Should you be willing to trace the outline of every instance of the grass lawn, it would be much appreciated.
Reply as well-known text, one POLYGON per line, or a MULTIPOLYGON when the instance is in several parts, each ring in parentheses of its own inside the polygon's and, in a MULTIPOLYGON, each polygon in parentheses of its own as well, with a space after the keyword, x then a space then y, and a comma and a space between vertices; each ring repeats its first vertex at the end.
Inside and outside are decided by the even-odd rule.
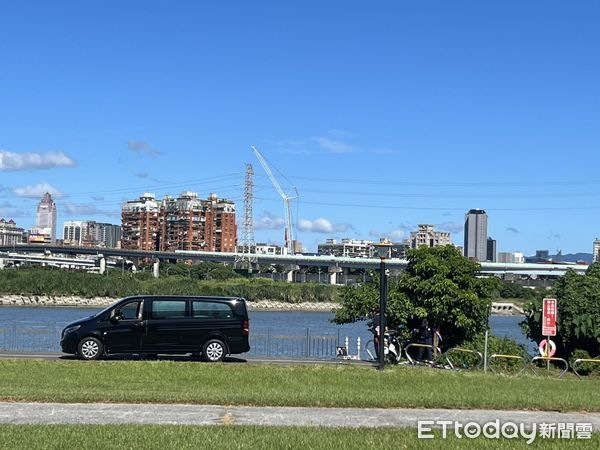
POLYGON ((600 444, 600 434, 594 433, 592 440, 558 440, 538 439, 528 446, 523 438, 494 440, 482 438, 472 439, 464 438, 460 440, 452 434, 443 441, 439 431, 434 439, 418 439, 416 429, 374 429, 274 427, 222 426, 199 427, 193 426, 113 425, 0 425, 0 447, 15 449, 63 449, 67 448, 122 449, 141 448, 148 449, 185 448, 236 449, 361 449, 369 448, 388 449, 426 449, 435 448, 456 449, 463 448, 494 449, 546 448, 553 449, 576 448, 598 448, 600 444))
POLYGON ((405 367, 394 367, 381 372, 369 367, 318 365, 253 365, 242 363, 211 364, 194 362, 156 361, 100 361, 96 362, 25 360, 0 360, 0 401, 187 403, 225 405, 282 406, 471 408, 551 410, 564 411, 600 411, 600 379, 587 380, 539 378, 531 376, 510 377, 490 374, 433 370, 405 367))

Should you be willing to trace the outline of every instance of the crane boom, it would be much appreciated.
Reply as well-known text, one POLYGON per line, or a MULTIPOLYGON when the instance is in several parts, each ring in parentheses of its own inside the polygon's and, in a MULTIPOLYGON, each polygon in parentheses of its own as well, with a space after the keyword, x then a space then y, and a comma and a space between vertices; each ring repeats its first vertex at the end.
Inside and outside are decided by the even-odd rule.
POLYGON ((296 192, 296 196, 290 196, 286 195, 280 184, 275 177, 270 167, 265 159, 255 146, 251 147, 263 168, 267 174, 270 180, 281 197, 283 201, 284 205, 285 229, 285 245, 288 254, 294 255, 293 240, 294 240, 293 231, 293 225, 290 204, 290 200, 297 198, 297 191, 295 187, 293 188, 296 192))

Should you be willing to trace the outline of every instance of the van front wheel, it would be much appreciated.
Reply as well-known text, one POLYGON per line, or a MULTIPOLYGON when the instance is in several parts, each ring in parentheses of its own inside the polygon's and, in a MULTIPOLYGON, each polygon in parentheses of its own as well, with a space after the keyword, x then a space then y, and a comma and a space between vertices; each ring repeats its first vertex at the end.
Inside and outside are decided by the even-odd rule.
POLYGON ((218 362, 223 360, 225 356, 225 346, 223 342, 217 339, 211 339, 204 344, 203 351, 203 356, 206 361, 211 362, 218 362))
POLYGON ((103 352, 103 346, 101 342, 97 339, 93 337, 86 337, 79 342, 78 347, 78 354, 81 359, 88 360, 97 360, 102 356, 103 352))

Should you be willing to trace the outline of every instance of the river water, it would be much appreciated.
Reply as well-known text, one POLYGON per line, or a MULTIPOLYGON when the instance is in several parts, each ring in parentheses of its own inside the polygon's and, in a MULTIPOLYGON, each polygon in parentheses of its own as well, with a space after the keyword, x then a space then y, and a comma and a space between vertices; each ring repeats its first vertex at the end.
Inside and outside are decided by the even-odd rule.
MULTIPOLYGON (((365 321, 341 326, 331 323, 334 314, 327 312, 286 311, 249 311, 250 321, 250 341, 252 350, 247 354, 257 356, 288 357, 329 357, 335 354, 335 346, 344 345, 347 337, 350 354, 357 354, 357 338, 361 339, 361 357, 366 357, 365 345, 372 337, 365 321)), ((89 316, 101 310, 97 308, 53 307, 17 307, 1 306, 0 311, 0 351, 60 352, 60 333, 65 325, 75 320, 89 316)), ((532 351, 534 344, 526 338, 518 325, 524 318, 520 316, 491 316, 490 323, 492 332, 499 337, 508 336, 532 351)))

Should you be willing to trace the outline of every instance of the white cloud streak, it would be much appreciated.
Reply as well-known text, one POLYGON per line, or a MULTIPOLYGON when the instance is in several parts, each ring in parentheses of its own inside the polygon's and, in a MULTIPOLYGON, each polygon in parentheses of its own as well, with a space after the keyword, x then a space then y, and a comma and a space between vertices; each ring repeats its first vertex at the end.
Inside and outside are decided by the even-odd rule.
POLYGON ((11 189, 14 194, 20 197, 33 198, 41 197, 47 192, 51 194, 55 197, 61 197, 63 194, 56 188, 44 181, 32 186, 19 187, 11 189))
POLYGON ((352 152, 356 150, 354 146, 341 141, 341 140, 331 138, 323 136, 313 138, 319 145, 319 146, 330 153, 334 153, 339 154, 352 152))
POLYGON ((394 242, 402 242, 410 236, 410 232, 404 229, 397 229, 389 231, 383 231, 371 230, 368 235, 377 239, 388 239, 394 242))
POLYGON ((99 209, 96 205, 92 204, 80 204, 66 203, 62 206, 66 214, 74 215, 97 216, 115 216, 115 211, 108 211, 99 209))
POLYGON ((447 231, 453 234, 459 233, 463 231, 464 227, 464 225, 460 223, 448 221, 435 225, 436 229, 440 231, 447 231))
POLYGON ((298 222, 298 230, 303 232, 326 233, 345 232, 353 227, 349 224, 343 223, 339 224, 333 223, 327 219, 323 218, 319 218, 313 221, 305 219, 300 219, 298 222))
POLYGON ((72 167, 76 165, 75 161, 62 152, 37 153, 31 152, 21 153, 17 153, 4 150, 0 150, 0 170, 5 171, 19 171, 33 169, 47 169, 55 167, 72 167))
POLYGON ((140 140, 128 140, 127 143, 128 149, 139 154, 144 154, 148 156, 157 156, 163 153, 159 150, 150 146, 147 142, 140 140))
POLYGON ((265 210, 258 219, 254 221, 254 228, 257 230, 261 230, 268 229, 272 230, 283 229, 285 225, 284 219, 276 216, 265 210))

